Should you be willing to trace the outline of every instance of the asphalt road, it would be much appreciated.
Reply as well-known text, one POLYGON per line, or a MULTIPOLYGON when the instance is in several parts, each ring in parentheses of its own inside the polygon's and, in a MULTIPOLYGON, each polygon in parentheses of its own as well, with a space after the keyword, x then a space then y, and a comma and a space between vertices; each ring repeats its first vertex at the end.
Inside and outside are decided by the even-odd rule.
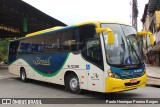
MULTIPOLYGON (((109 94, 99 93, 97 92, 85 91, 81 94, 73 94, 64 90, 64 86, 57 85, 48 83, 31 80, 29 82, 25 83, 21 82, 21 81, 19 78, 12 75, 8 73, 8 71, 6 67, 0 67, 0 98, 75 98, 94 98, 93 101, 98 100, 96 101, 101 100, 101 98, 109 99, 110 98, 160 98, 160 88, 152 87, 148 87, 148 86, 141 88, 133 90, 122 92, 115 93, 109 94)), ((84 106, 99 106, 99 103, 98 105, 96 104, 91 105, 87 104, 88 105, 83 104, 77 105, 78 104, 73 104, 71 105, 77 107, 84 106)), ((142 106, 150 106, 152 105, 144 104, 137 105, 132 104, 132 106, 137 106, 135 107, 142 106)), ((116 104, 111 105, 114 106, 128 106, 127 104, 123 105, 123 104, 118 105, 116 104)), ((64 106, 66 107, 65 103, 61 105, 58 105, 62 107, 64 106)), ((54 106, 52 105, 43 105, 46 106, 54 106)), ((103 106, 107 106, 105 105, 100 105, 103 106)), ((156 106, 160 106, 158 105, 153 105, 156 106)), ((36 107, 40 107, 42 106, 38 106, 36 107)), ((1 104, 0 107, 2 106, 1 104)), ((4 106, 6 107, 6 105, 4 106)), ((25 106, 27 106, 26 104, 25 106)), ((36 106, 35 104, 34 106, 36 106)))

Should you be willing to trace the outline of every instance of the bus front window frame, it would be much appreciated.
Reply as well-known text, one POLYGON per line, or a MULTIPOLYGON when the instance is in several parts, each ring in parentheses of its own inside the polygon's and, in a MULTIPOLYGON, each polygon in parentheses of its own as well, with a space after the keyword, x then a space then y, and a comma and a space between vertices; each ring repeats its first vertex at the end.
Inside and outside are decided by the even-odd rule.
MULTIPOLYGON (((102 22, 101 27, 107 27, 111 29, 113 31, 114 35, 114 44, 112 45, 108 45, 106 42, 108 38, 107 34, 104 31, 103 33, 103 37, 105 50, 106 56, 106 61, 108 64, 109 65, 116 67, 125 68, 123 69, 137 68, 139 67, 144 63, 143 60, 136 62, 138 63, 132 61, 134 60, 132 59, 136 57, 139 59, 138 57, 142 57, 141 56, 135 55, 134 57, 133 56, 132 54, 134 53, 136 54, 136 52, 134 49, 131 54, 131 50, 130 52, 129 50, 129 45, 131 48, 131 43, 130 45, 127 41, 129 40, 126 38, 130 36, 128 35, 126 35, 126 33, 123 27, 127 27, 128 29, 132 30, 133 27, 132 27, 128 25, 119 24, 111 23, 103 23, 102 22), (108 47, 112 48, 116 46, 113 45, 117 45, 116 44, 116 40, 118 40, 121 39, 122 42, 118 43, 117 44, 118 44, 117 49, 112 49, 112 51, 110 51, 109 52, 108 47), (125 51, 123 51, 123 55, 114 55, 112 54, 118 54, 116 53, 121 52, 120 50, 121 45, 119 44, 123 44, 124 48, 125 51), (111 63, 110 60, 112 59, 114 62, 111 63), (112 26, 113 25, 116 27, 110 27, 108 25, 112 26), (119 27, 119 30, 117 30, 116 26, 119 27), (116 38, 116 34, 117 36, 118 34, 117 39, 116 38), (113 52, 113 51, 117 51, 118 52, 113 52), (123 60, 121 62, 120 58, 121 59, 123 60), (110 52, 111 54, 107 53, 110 52), (113 58, 111 58, 112 55, 113 58), (118 57, 116 58, 115 56, 116 56, 118 57), (122 56, 124 58, 121 58, 122 56), (107 48, 106 46, 107 44, 107 48), (109 56, 110 54, 111 56, 109 56), (119 63, 118 61, 119 59, 119 63)), ((137 34, 136 30, 133 30, 132 32, 134 35, 135 33, 134 38, 138 35, 135 34, 137 34)))

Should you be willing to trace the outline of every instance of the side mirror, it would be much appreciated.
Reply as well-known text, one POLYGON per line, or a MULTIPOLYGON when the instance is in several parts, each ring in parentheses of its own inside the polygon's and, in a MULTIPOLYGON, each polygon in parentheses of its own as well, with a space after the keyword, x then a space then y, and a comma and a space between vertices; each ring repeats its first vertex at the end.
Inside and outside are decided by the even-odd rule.
POLYGON ((114 42, 114 35, 112 30, 108 28, 94 28, 96 29, 96 33, 100 33, 104 32, 108 33, 108 44, 113 44, 114 42))
POLYGON ((139 36, 142 36, 149 35, 150 39, 150 42, 153 47, 154 43, 154 37, 152 33, 150 32, 137 32, 138 37, 139 36))

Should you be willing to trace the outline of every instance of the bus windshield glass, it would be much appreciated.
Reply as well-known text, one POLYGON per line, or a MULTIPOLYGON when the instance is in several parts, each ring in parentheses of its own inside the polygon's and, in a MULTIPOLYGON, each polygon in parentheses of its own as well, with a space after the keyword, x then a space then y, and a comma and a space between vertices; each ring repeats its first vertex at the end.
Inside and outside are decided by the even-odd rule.
POLYGON ((107 60, 108 64, 119 66, 125 67, 126 66, 139 65, 143 63, 143 52, 139 42, 137 42, 137 33, 134 27, 128 26, 129 25, 115 24, 101 24, 102 27, 109 28, 113 31, 114 35, 114 44, 111 45, 107 44, 107 38, 108 40, 107 33, 104 32, 103 35, 105 43, 106 55, 107 60))

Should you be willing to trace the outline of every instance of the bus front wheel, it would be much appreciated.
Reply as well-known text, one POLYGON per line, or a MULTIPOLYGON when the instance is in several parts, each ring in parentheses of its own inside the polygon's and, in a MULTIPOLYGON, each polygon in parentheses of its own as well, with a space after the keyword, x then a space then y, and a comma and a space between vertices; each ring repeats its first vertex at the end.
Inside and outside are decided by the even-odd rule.
POLYGON ((20 77, 23 82, 26 82, 27 80, 26 72, 24 68, 21 68, 20 73, 20 77))
POLYGON ((79 83, 79 79, 78 78, 75 74, 72 73, 68 75, 66 81, 67 79, 66 84, 66 89, 74 93, 78 93, 77 94, 81 92, 79 83))

